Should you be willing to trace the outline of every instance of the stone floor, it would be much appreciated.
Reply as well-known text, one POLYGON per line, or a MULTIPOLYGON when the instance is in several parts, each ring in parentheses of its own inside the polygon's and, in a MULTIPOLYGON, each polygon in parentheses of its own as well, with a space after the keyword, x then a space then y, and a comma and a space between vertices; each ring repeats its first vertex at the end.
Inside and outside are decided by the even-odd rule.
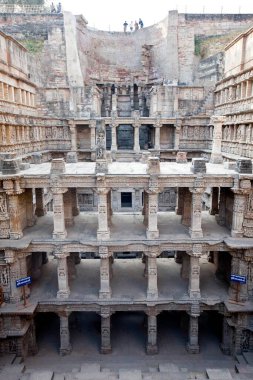
MULTIPOLYGON (((123 213, 116 213, 112 216, 111 233, 111 240, 119 241, 137 241, 146 240, 146 228, 143 223, 143 216, 123 213)), ((158 228, 160 232, 159 240, 174 241, 191 240, 188 227, 181 224, 181 216, 174 213, 176 212, 158 212, 158 228)), ((96 241, 96 236, 98 225, 98 220, 97 213, 93 212, 84 212, 74 218, 74 225, 67 228, 67 240, 96 241)), ((202 211, 202 218, 203 240, 214 241, 220 242, 225 238, 230 236, 230 231, 225 227, 218 225, 214 216, 210 215, 208 211, 202 211)), ((53 231, 53 213, 49 211, 48 215, 38 218, 35 225, 24 230, 24 238, 29 238, 35 240, 51 239, 53 231)))
MULTIPOLYGON (((144 265, 140 259, 115 259, 113 266, 113 276, 111 280, 112 296, 112 300, 135 301, 144 301, 146 298, 147 280, 144 276, 144 265)), ((70 280, 70 295, 69 300, 98 300, 100 281, 100 259, 82 259, 80 264, 76 265, 77 274, 75 278, 70 280)), ((160 300, 188 300, 188 280, 181 278, 180 274, 181 264, 175 263, 174 258, 159 258, 157 262, 158 272, 158 287, 160 300)), ((200 286, 202 298, 208 302, 208 298, 213 303, 224 301, 228 296, 228 288, 227 284, 216 277, 214 264, 208 262, 206 256, 200 259, 200 286)), ((31 288, 30 303, 56 298, 57 290, 58 290, 57 273, 57 260, 50 256, 48 263, 42 266, 41 274, 38 280, 34 279, 31 288)))

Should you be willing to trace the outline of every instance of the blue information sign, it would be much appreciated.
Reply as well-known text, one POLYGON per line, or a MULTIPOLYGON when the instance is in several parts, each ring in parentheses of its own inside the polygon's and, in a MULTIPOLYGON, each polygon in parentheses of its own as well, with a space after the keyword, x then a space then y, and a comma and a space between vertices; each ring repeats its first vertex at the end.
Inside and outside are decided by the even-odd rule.
POLYGON ((30 276, 28 277, 27 277, 16 280, 16 286, 17 288, 23 286, 30 284, 31 284, 32 280, 30 276))
POLYGON ((231 275, 230 279, 232 279, 230 280, 241 284, 246 284, 247 280, 246 276, 238 275, 231 275))

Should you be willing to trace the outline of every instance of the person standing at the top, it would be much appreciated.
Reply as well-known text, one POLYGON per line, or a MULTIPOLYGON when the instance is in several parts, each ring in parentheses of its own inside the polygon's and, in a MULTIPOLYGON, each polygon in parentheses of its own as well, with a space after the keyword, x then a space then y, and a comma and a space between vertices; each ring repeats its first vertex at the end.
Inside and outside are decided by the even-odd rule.
POLYGON ((139 18, 139 24, 140 28, 143 28, 144 25, 142 20, 143 19, 139 18))
POLYGON ((130 24, 130 30, 132 33, 133 29, 133 21, 131 21, 130 24))
POLYGON ((56 11, 53 1, 50 6, 50 9, 51 13, 55 13, 56 11))
POLYGON ((123 25, 124 30, 123 28, 125 34, 127 30, 128 23, 125 21, 123 25))
POLYGON ((136 32, 139 28, 138 22, 136 20, 134 24, 135 30, 136 32))
POLYGON ((57 6, 57 13, 61 13, 62 11, 62 6, 60 1, 57 6))

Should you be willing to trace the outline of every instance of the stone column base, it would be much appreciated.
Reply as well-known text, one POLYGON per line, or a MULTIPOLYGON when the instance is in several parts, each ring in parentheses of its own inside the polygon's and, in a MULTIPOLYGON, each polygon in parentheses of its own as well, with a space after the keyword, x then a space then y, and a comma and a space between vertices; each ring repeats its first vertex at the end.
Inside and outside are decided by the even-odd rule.
POLYGON ((147 344, 146 349, 146 353, 149 355, 154 355, 158 354, 158 346, 156 345, 147 344))
POLYGON ((223 353, 223 354, 227 355, 231 355, 231 349, 227 346, 221 343, 220 346, 220 348, 223 353))
POLYGON ((72 218, 67 219, 69 218, 65 219, 65 225, 66 227, 70 227, 74 225, 74 219, 72 218))
POLYGON ((61 240, 66 238, 67 234, 66 230, 63 232, 53 232, 53 239, 57 239, 61 240))
POLYGON ((99 291, 99 299, 110 299, 111 297, 111 291, 106 292, 104 291, 99 291))
POLYGON ((158 292, 156 291, 148 290, 147 293, 147 299, 151 300, 149 299, 153 300, 158 298, 158 292))
POLYGON ((68 290, 65 291, 61 290, 57 292, 57 298, 60 299, 67 299, 69 297, 70 293, 70 291, 68 290))
POLYGON ((59 350, 60 356, 70 355, 68 354, 70 354, 72 350, 72 346, 70 344, 68 347, 64 348, 60 348, 60 352, 59 350))
POLYGON ((243 237, 243 232, 234 230, 231 230, 231 236, 234 237, 243 237))
POLYGON ((113 351, 112 350, 111 346, 107 346, 109 347, 101 347, 100 351, 102 355, 103 354, 109 354, 113 351))
POLYGON ((201 297, 200 291, 195 291, 189 290, 188 293, 189 293, 189 297, 192 299, 200 299, 201 297))
POLYGON ((109 240, 110 238, 110 232, 108 231, 97 231, 97 239, 100 240, 109 240))
POLYGON ((189 227, 189 231, 191 238, 202 238, 203 236, 203 231, 201 230, 193 230, 190 228, 189 227))
POLYGON ((186 348, 189 353, 194 354, 198 354, 200 351, 199 345, 192 345, 189 343, 188 342, 186 348))
POLYGON ((146 230, 146 233, 147 239, 154 239, 159 238, 159 232, 158 230, 154 231, 146 230))
POLYGON ((23 237, 23 233, 21 232, 10 232, 9 237, 10 235, 10 239, 16 239, 14 240, 21 239, 23 237))

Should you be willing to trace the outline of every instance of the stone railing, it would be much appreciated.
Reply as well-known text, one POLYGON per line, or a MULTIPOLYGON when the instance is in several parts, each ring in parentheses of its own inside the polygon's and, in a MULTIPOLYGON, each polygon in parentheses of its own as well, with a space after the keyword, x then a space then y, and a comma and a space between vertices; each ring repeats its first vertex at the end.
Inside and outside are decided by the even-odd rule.
POLYGON ((227 103, 219 104, 221 105, 216 105, 215 111, 219 114, 228 114, 239 112, 253 111, 253 96, 252 96, 244 99, 242 99, 234 100, 227 103))
POLYGON ((0 4, 0 13, 26 13, 30 14, 35 13, 51 13, 50 11, 50 7, 47 5, 27 5, 9 4, 0 4))

